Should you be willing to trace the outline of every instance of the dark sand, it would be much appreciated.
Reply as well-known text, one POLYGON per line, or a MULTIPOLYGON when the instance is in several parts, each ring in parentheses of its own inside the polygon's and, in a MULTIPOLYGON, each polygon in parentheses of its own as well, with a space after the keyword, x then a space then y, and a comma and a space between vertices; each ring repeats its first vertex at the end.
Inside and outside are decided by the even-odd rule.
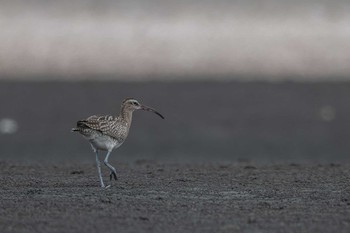
POLYGON ((12 162, 0 162, 0 169, 0 206, 0 232, 165 232, 350 232, 350 165, 331 164, 315 165, 286 164, 282 165, 256 165, 241 163, 218 164, 212 165, 158 163, 154 161, 137 161, 132 163, 118 165, 119 179, 110 189, 100 189, 94 163, 70 164, 55 163, 47 166, 12 162))

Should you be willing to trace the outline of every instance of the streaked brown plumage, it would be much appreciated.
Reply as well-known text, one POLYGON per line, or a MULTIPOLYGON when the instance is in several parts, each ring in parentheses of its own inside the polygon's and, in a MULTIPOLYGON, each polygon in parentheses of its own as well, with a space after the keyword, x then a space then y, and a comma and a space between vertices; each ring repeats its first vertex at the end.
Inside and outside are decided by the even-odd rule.
MULTIPOLYGON (((125 119, 119 116, 118 117, 110 116, 111 115, 101 116, 93 115, 84 120, 77 121, 77 128, 73 129, 73 131, 78 131, 86 137, 91 137, 92 134, 109 136, 111 139, 116 141, 116 143, 122 143, 127 137, 131 122, 131 119, 125 119)), ((104 148, 96 148, 102 150, 104 148)))
POLYGON ((143 105, 133 98, 127 98, 122 102, 120 114, 116 117, 108 115, 104 116, 99 116, 95 115, 91 116, 86 119, 77 122, 77 127, 72 129, 72 131, 78 132, 84 136, 90 143, 93 149, 96 154, 96 160, 101 186, 101 187, 105 187, 103 182, 98 154, 99 150, 106 151, 108 152, 104 161, 105 165, 111 170, 110 179, 115 178, 113 179, 117 179, 116 172, 115 168, 108 163, 108 159, 110 154, 113 149, 117 148, 122 145, 126 138, 127 138, 132 120, 132 115, 135 110, 141 110, 150 111, 155 113, 164 119, 162 115, 155 110, 149 107, 143 105))

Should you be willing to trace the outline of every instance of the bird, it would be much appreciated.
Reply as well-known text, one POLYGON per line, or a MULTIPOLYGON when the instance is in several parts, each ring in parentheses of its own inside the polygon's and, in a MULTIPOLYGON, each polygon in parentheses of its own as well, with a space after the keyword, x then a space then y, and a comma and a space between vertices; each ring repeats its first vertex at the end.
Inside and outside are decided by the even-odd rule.
POLYGON ((85 119, 77 121, 76 128, 72 128, 72 132, 79 132, 83 137, 89 141, 96 157, 96 162, 101 188, 109 188, 111 185, 106 186, 104 183, 101 170, 101 163, 99 157, 99 151, 107 151, 104 161, 104 163, 110 171, 110 180, 111 182, 113 177, 116 181, 117 179, 116 169, 108 162, 109 157, 112 151, 122 145, 126 139, 128 135, 132 121, 132 115, 135 110, 142 110, 152 112, 164 119, 164 116, 154 109, 144 105, 134 98, 125 98, 122 102, 119 115, 115 116, 109 115, 93 115, 85 119))

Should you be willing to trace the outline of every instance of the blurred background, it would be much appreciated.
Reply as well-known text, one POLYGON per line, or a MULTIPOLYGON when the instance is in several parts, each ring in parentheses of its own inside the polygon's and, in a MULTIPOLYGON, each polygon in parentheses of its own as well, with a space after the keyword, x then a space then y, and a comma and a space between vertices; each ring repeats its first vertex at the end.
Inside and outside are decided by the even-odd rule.
POLYGON ((0 160, 52 161, 94 161, 94 156, 87 142, 81 136, 69 132, 77 121, 94 114, 117 114, 122 100, 126 97, 135 97, 145 104, 153 107, 166 116, 166 120, 162 120, 155 115, 144 112, 136 112, 129 137, 122 147, 115 151, 112 160, 135 161, 140 159, 179 162, 220 162, 224 161, 297 162, 307 161, 336 162, 349 161, 350 143, 350 2, 343 0, 229 0, 204 1, 192 0, 183 1, 157 0, 60 0, 0 0, 0 160))

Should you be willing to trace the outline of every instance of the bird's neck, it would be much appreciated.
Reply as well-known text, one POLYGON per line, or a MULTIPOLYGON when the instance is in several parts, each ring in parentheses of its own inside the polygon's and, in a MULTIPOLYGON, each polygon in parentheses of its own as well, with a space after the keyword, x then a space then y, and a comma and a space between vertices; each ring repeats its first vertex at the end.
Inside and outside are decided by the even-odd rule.
POLYGON ((133 111, 131 111, 128 109, 124 107, 121 108, 120 117, 121 119, 126 122, 130 125, 131 124, 133 111))

